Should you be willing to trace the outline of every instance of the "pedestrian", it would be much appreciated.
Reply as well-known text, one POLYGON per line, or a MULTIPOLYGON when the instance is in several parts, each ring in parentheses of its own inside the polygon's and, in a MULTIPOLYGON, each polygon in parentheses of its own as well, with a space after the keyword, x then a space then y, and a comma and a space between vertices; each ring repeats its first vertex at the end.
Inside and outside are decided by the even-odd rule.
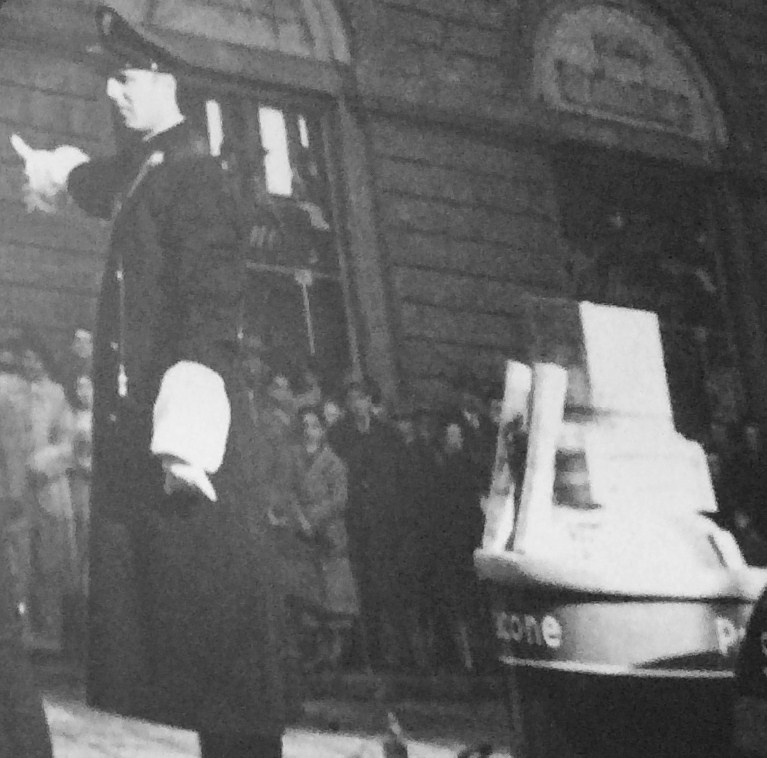
POLYGON ((480 591, 473 567, 473 551, 480 545, 483 523, 483 517, 473 476, 474 464, 467 450, 460 419, 449 419, 443 427, 439 477, 440 506, 433 521, 434 557, 432 586, 438 600, 443 632, 442 644, 444 649, 449 637, 461 665, 465 670, 475 670, 477 662, 476 629, 480 591))
POLYGON ((24 514, 24 501, 26 490, 26 457, 24 448, 27 422, 24 401, 26 383, 20 375, 17 340, 10 336, 0 347, 0 672, 0 758, 52 758, 51 738, 40 694, 36 686, 26 647, 27 635, 25 606, 28 600, 27 590, 29 549, 28 531, 24 514))
POLYGON ((88 594, 89 571, 88 550, 90 514, 90 497, 92 466, 92 427, 93 387, 91 378, 87 373, 75 379, 72 464, 69 474, 69 483, 73 510, 77 559, 77 580, 71 600, 68 616, 69 623, 65 640, 68 648, 78 660, 84 660, 87 635, 86 602, 88 594))
POLYGON ((2 460, 0 480, 0 669, 2 673, 0 680, 0 758, 52 758, 52 744, 41 697, 34 681, 34 675, 23 640, 23 631, 19 605, 20 600, 8 550, 7 534, 8 516, 13 513, 16 503, 11 487, 12 483, 7 477, 5 465, 8 461, 2 460))
POLYGON ((47 348, 37 331, 28 326, 21 337, 21 363, 23 375, 27 382, 26 408, 28 421, 26 509, 30 530, 31 581, 29 597, 29 611, 32 630, 37 645, 49 650, 62 651, 64 642, 65 611, 78 584, 77 557, 74 514, 68 476, 73 458, 73 415, 62 384, 57 381, 58 372, 47 348))
POLYGON ((406 506, 403 500, 403 481, 406 449, 397 431, 390 424, 374 417, 372 388, 365 382, 351 382, 347 387, 347 416, 333 427, 330 444, 348 468, 349 503, 345 514, 352 567, 359 588, 361 608, 359 631, 364 663, 403 669, 412 665, 414 659, 399 572, 402 538, 400 510, 406 506))
POLYGON ((52 182, 65 180, 70 195, 85 212, 113 220, 97 321, 93 358, 94 404, 89 664, 86 689, 90 705, 198 732, 203 758, 276 758, 282 755, 282 735, 299 706, 287 644, 284 599, 276 572, 276 551, 267 513, 261 464, 268 447, 257 414, 253 415, 239 348, 244 284, 247 280, 241 219, 222 163, 209 155, 207 140, 196 134, 178 106, 177 65, 111 10, 102 7, 96 12, 107 71, 107 92, 124 124, 138 137, 116 156, 91 160, 70 150, 34 156, 38 164, 50 159, 52 182))
POLYGON ((327 443, 325 425, 321 410, 309 407, 300 410, 301 441, 293 448, 299 501, 302 519, 297 527, 310 542, 315 553, 319 592, 314 610, 317 625, 315 666, 336 667, 345 651, 353 621, 359 615, 359 601, 348 553, 348 537, 344 517, 347 504, 347 468, 327 443))
POLYGON ((497 429, 490 418, 488 410, 489 399, 481 382, 474 376, 468 373, 461 376, 457 382, 458 400, 458 413, 455 421, 460 424, 464 451, 471 461, 475 489, 480 495, 489 489, 497 439, 497 429))
POLYGON ((19 605, 25 643, 31 642, 31 627, 29 615, 29 604, 31 585, 31 522, 29 517, 27 463, 29 457, 30 431, 31 426, 28 403, 28 383, 22 375, 20 343, 17 333, 7 337, 0 345, 0 448, 7 491, 3 514, 5 529, 5 537, 11 573, 14 579, 16 597, 19 605))

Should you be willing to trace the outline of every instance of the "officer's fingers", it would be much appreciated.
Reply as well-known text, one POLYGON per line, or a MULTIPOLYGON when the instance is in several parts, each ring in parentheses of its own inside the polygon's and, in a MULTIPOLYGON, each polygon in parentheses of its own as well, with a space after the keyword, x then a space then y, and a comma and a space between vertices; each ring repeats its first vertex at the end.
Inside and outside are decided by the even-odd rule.
POLYGON ((18 135, 14 133, 10 136, 10 141, 14 149, 26 163, 29 159, 35 151, 18 135))

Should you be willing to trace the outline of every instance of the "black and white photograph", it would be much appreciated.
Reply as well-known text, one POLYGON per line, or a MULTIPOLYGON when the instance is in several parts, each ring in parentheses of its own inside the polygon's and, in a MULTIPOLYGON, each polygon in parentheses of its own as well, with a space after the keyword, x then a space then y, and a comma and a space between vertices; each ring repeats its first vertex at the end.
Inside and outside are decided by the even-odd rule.
POLYGON ((767 5, 751 0, 0 0, 0 758, 767 758, 767 5))

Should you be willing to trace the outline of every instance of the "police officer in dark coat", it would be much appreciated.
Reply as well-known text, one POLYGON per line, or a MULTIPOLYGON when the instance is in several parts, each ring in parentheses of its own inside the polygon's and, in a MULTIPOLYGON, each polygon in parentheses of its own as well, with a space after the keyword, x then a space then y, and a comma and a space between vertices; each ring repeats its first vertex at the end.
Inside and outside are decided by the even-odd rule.
MULTIPOLYGON (((101 8, 97 17, 104 47, 116 62, 108 77, 107 90, 126 126, 142 136, 134 148, 110 158, 70 160, 67 189, 86 213, 112 220, 111 242, 100 298, 93 367, 95 392, 93 449, 90 638, 87 690, 89 702, 97 707, 198 731, 203 757, 280 757, 282 733, 299 706, 285 632, 284 605, 276 577, 274 535, 267 518, 261 463, 265 440, 248 409, 248 395, 238 349, 239 314, 245 273, 239 220, 224 171, 183 119, 176 102, 176 80, 162 54, 109 9, 101 8)), ((72 152, 50 151, 54 180, 72 152)))

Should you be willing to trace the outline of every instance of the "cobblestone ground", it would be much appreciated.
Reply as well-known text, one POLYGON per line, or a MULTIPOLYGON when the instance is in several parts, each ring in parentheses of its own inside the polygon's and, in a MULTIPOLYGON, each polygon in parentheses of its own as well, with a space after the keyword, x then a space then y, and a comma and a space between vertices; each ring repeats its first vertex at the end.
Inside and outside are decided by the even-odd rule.
MULTIPOLYGON (((54 741, 55 758, 199 758, 197 737, 192 733, 105 714, 89 708, 76 699, 50 694, 45 697, 46 710, 54 741)), ((285 758, 383 758, 380 737, 357 732, 344 722, 354 719, 354 713, 336 704, 336 713, 344 712, 347 716, 338 732, 319 731, 311 728, 290 729, 285 739, 285 758)), ((454 758, 459 749, 467 743, 454 735, 444 738, 434 735, 439 729, 437 716, 432 715, 430 724, 419 730, 419 734, 408 740, 410 758, 454 758)), ((465 731, 467 742, 477 737, 476 730, 465 731)), ((510 758, 509 752, 494 752, 494 758, 510 758)), ((411 722, 428 718, 411 712, 411 722)))

